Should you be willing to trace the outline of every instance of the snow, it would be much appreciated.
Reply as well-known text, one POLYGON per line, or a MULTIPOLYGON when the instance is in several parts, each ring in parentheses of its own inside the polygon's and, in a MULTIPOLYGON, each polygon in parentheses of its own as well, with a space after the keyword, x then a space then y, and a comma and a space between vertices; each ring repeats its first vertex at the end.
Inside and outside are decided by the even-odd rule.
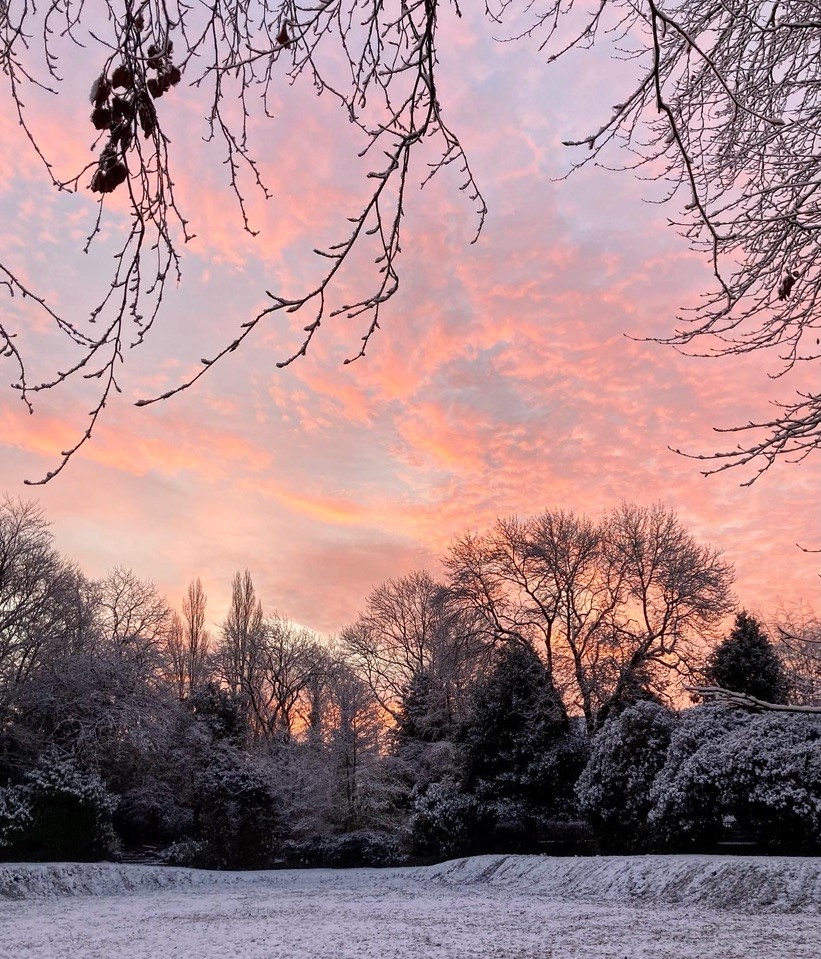
POLYGON ((816 959, 821 952, 821 860, 796 858, 660 857, 555 858, 487 855, 419 868, 222 873, 146 866, 103 864, 0 864, 0 959, 225 959, 228 955, 247 959, 533 959, 705 959, 816 959))

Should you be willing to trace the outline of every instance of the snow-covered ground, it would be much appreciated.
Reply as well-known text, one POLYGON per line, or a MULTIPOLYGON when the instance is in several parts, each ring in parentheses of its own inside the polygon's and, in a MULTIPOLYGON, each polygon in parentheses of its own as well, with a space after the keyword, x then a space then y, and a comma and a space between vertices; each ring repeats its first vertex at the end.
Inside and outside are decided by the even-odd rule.
POLYGON ((106 865, 0 865, 0 958, 5 959, 350 959, 683 959, 817 959, 821 954, 821 860, 701 857, 655 857, 575 859, 487 856, 416 869, 218 873, 151 867, 106 865))

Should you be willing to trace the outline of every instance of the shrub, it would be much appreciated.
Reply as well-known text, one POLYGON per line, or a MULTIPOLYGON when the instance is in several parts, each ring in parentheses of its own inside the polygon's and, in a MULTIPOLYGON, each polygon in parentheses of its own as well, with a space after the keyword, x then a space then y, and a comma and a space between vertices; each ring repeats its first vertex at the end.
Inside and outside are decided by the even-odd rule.
POLYGON ((225 753, 216 755, 214 762, 200 778, 197 817, 204 858, 203 865, 223 869, 264 868, 275 861, 280 833, 279 803, 270 780, 263 771, 247 762, 241 755, 225 753))
POLYGON ((24 788, 17 786, 16 787, 0 788, 0 854, 10 852, 20 842, 30 827, 32 819, 32 811, 24 788))
POLYGON ((652 790, 653 808, 648 819, 667 848, 708 848, 721 837, 728 817, 774 852, 804 851, 821 847, 821 720, 813 716, 769 713, 754 716, 702 706, 684 720, 672 740, 665 767, 658 776, 652 790))
POLYGON ((285 862, 296 866, 311 866, 331 868, 370 867, 383 867, 400 865, 404 860, 399 843, 395 837, 369 831, 358 831, 335 836, 315 837, 304 840, 286 842, 282 848, 282 855, 285 862))
POLYGON ((67 860, 90 861, 109 857, 115 850, 115 837, 111 822, 115 802, 96 773, 80 769, 72 760, 47 755, 42 758, 39 766, 27 774, 22 785, 0 791, 0 846, 5 846, 8 855, 36 860, 67 860))
POLYGON ((635 852, 649 847, 647 817, 652 806, 650 793, 656 776, 663 766, 676 720, 672 712, 657 704, 648 701, 637 703, 609 720, 594 738, 588 763, 578 782, 576 790, 581 812, 591 824, 601 850, 611 852, 635 852))
POLYGON ((414 855, 429 858, 448 858, 478 854, 489 850, 489 839, 496 825, 496 817, 493 807, 482 803, 473 796, 460 792, 452 781, 444 781, 432 785, 415 801, 410 824, 410 848, 414 855))

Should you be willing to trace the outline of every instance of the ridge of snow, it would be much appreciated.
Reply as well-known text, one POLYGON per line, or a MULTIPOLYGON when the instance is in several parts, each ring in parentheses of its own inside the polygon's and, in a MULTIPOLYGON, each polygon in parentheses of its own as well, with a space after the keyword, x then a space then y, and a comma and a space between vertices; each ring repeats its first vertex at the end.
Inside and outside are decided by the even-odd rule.
POLYGON ((670 905, 697 905, 712 909, 757 913, 764 912, 821 914, 821 858, 675 855, 671 856, 597 857, 574 858, 556 857, 486 856, 451 861, 428 868, 428 878, 441 883, 478 883, 503 887, 518 886, 525 893, 560 899, 607 903, 670 905))
POLYGON ((548 899, 658 906, 691 905, 746 913, 821 914, 821 858, 690 856, 589 857, 579 858, 493 855, 454 860, 427 867, 402 867, 393 869, 297 870, 226 872, 125 864, 93 863, 0 864, 0 900, 49 899, 76 896, 103 896, 170 890, 213 891, 250 884, 263 884, 275 888, 325 885, 353 887, 406 885, 410 881, 427 884, 498 887, 548 899))

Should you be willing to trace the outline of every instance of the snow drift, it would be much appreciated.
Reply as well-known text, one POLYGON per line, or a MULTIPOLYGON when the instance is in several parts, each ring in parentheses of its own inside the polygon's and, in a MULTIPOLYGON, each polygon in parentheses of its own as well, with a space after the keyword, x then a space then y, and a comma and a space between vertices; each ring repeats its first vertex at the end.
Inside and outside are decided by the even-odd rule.
POLYGON ((108 864, 0 864, 0 899, 20 900, 69 896, 93 896, 173 890, 215 890, 251 884, 270 886, 272 890, 322 885, 348 888, 428 885, 496 887, 525 896, 596 903, 696 907, 754 913, 821 914, 821 859, 776 857, 654 856, 569 858, 529 856, 482 856, 451 861, 427 867, 380 869, 220 872, 167 867, 108 864))

